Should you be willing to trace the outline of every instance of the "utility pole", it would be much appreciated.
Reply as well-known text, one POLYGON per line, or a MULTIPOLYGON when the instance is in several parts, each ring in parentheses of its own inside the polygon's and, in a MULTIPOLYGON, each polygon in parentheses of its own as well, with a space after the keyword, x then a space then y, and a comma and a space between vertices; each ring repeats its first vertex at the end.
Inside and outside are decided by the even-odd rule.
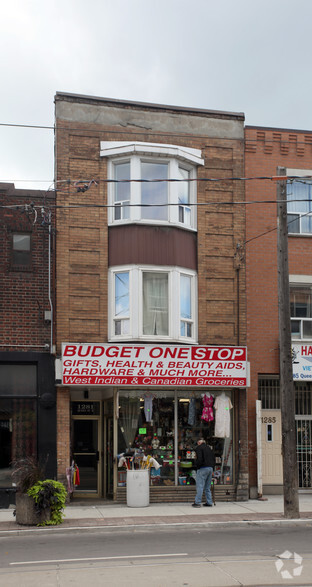
POLYGON ((290 300, 289 289, 288 246, 287 213, 285 168, 278 167, 277 175, 282 177, 277 183, 277 237, 278 289, 279 328, 280 372, 280 386, 282 433, 283 475, 284 495, 284 516, 289 519, 299 518, 298 478, 296 448, 295 407, 295 396, 292 367, 291 337, 290 300))

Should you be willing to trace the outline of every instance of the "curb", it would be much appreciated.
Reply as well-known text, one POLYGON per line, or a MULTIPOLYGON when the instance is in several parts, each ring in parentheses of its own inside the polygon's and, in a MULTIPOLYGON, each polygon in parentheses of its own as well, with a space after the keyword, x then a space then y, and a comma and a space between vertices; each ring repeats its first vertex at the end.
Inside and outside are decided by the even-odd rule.
POLYGON ((149 520, 146 518, 119 518, 91 519, 64 520, 63 524, 58 526, 29 527, 21 526, 16 527, 16 522, 0 522, 0 536, 10 535, 14 536, 38 532, 50 532, 54 531, 58 532, 75 531, 113 530, 142 529, 160 528, 164 530, 168 528, 196 526, 204 528, 216 529, 221 528, 256 526, 267 526, 272 525, 281 527, 306 525, 312 527, 312 513, 311 517, 292 519, 286 519, 281 516, 279 517, 265 519, 261 518, 237 519, 225 519, 221 520, 201 519, 190 519, 191 516, 181 516, 170 519, 158 517, 149 520))

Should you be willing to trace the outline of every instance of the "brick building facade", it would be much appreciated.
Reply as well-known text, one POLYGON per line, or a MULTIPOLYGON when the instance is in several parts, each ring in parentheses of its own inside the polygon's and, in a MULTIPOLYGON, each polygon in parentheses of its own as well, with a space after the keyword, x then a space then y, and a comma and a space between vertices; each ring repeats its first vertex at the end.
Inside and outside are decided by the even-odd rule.
POLYGON ((0 505, 11 504, 15 497, 9 494, 12 490, 11 467, 12 461, 27 456, 37 457, 46 463, 47 472, 51 477, 56 473, 56 408, 52 321, 53 297, 53 269, 54 265, 53 248, 54 235, 50 221, 49 213, 55 202, 54 192, 45 193, 38 190, 15 189, 14 184, 0 184, 1 219, 0 246, 2 253, 0 261, 0 289, 1 293, 0 316, 1 327, 0 348, 0 505))
POLYGON ((96 385, 84 357, 101 352, 129 353, 139 346, 141 353, 164 353, 168 345, 187 348, 212 345, 219 347, 223 355, 246 346, 245 267, 240 248, 245 239, 244 185, 231 178, 244 176, 244 116, 240 114, 129 102, 61 93, 55 96, 56 122, 57 237, 56 300, 56 353, 60 357, 66 343, 63 367, 65 372, 75 365, 80 377, 57 380, 57 458, 59 479, 63 479, 67 468, 72 461, 78 462, 82 482, 78 489, 81 496, 111 496, 121 501, 125 499, 123 471, 117 469, 117 455, 128 450, 153 454, 162 463, 161 472, 152 476, 151 500, 166 500, 194 498, 194 481, 188 473, 196 438, 203 434, 217 453, 216 491, 218 499, 248 499, 247 388, 236 380, 230 385, 222 379, 191 386, 166 384, 160 385, 152 378, 148 384, 135 387, 113 376, 96 385), (217 438, 213 428, 216 422, 201 419, 204 399, 212 397, 225 400, 230 414, 231 435, 217 438), (82 365, 65 358, 79 352, 82 365), (189 424, 191 403, 195 409, 194 424, 189 424), (139 409, 131 420, 131 405, 139 409), (148 417, 148 409, 153 410, 153 419, 148 417), (147 408, 149 397, 153 403, 147 408))
MULTIPOLYGON (((277 194, 276 181, 261 179, 246 182, 246 201, 255 203, 246 207, 246 284, 247 306, 247 341, 251 372, 251 386, 248 392, 249 468, 250 490, 253 497, 257 496, 257 483, 256 399, 260 399, 265 414, 262 418, 263 476, 263 491, 282 491, 282 469, 280 423, 279 380, 278 290, 277 285, 277 194)), ((288 176, 300 177, 293 181, 289 179, 287 186, 289 232, 288 242, 292 336, 292 342, 299 347, 311 344, 309 299, 312 277, 311 260, 312 244, 309 220, 310 182, 299 178, 311 175, 312 163, 312 132, 247 126, 245 130, 246 147, 245 152, 245 177, 271 177, 277 175, 277 167, 284 167, 288 176), (301 197, 307 201, 300 202, 301 197)), ((297 444, 299 487, 311 487, 311 460, 309 450, 311 442, 311 383, 300 374, 301 382, 295 381, 297 444)))

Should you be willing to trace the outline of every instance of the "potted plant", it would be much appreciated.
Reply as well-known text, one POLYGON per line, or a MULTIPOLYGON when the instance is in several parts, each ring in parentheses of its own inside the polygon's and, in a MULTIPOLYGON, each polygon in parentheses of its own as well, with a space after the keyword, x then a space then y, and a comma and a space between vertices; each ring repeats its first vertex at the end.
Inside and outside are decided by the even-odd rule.
POLYGON ((27 492, 28 496, 34 500, 35 504, 35 511, 38 515, 43 517, 43 519, 40 523, 40 525, 56 525, 62 523, 64 515, 63 510, 64 510, 67 496, 67 492, 64 485, 61 482, 49 479, 42 480, 44 481, 38 480, 27 492))
POLYGON ((16 507, 15 512, 17 524, 26 525, 37 525, 58 524, 62 522, 63 516, 62 511, 65 506, 67 493, 63 484, 59 482, 49 479, 45 479, 45 466, 37 461, 34 457, 26 457, 13 462, 12 478, 17 490, 16 495, 16 507))

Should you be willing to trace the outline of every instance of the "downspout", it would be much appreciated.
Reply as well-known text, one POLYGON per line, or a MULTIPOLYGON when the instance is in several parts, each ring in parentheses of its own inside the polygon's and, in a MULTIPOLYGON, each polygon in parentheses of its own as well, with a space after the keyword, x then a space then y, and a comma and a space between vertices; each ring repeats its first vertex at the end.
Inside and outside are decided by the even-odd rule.
MULTIPOLYGON (((238 441, 238 460, 237 464, 236 483, 236 490, 235 492, 237 496, 237 491, 239 480, 240 473, 241 451, 241 442, 239 434, 240 428, 240 396, 238 392, 238 402, 237 419, 238 441)), ((240 289, 240 266, 236 267, 237 283, 237 346, 241 345, 240 344, 240 299, 239 295, 240 289)))
POLYGON ((50 342, 50 354, 53 354, 53 306, 51 294, 51 244, 52 240, 51 235, 52 231, 51 222, 51 211, 49 211, 49 230, 48 251, 48 290, 49 302, 51 314, 51 321, 50 342))

